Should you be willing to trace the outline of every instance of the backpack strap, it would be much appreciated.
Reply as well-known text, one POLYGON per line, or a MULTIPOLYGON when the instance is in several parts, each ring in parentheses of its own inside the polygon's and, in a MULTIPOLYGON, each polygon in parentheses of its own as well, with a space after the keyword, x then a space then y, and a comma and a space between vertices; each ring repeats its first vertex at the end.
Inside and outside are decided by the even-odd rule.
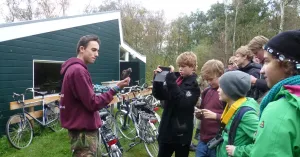
POLYGON ((247 106, 243 106, 239 108, 241 109, 239 110, 234 118, 230 128, 228 140, 228 145, 234 145, 234 140, 236 135, 237 127, 238 127, 240 122, 242 118, 245 113, 251 110, 255 110, 252 108, 247 106))

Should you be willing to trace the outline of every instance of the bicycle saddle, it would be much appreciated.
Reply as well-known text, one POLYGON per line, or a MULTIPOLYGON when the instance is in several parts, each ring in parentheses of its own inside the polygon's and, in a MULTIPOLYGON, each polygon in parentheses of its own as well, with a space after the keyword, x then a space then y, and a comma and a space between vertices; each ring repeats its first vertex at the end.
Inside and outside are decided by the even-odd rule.
POLYGON ((40 92, 36 91, 35 93, 39 94, 43 96, 47 94, 47 91, 44 91, 40 92))
POLYGON ((145 102, 136 102, 134 105, 137 107, 142 107, 146 106, 147 103, 145 102))
POLYGON ((99 113, 101 118, 105 117, 109 115, 109 113, 104 111, 105 112, 101 112, 99 113))

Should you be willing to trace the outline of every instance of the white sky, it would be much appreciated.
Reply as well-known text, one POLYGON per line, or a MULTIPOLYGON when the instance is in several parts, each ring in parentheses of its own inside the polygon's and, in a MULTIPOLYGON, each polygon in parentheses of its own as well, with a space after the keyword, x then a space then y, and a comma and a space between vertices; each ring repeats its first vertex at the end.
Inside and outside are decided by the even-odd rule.
MULTIPOLYGON (((192 11, 196 11, 198 9, 205 12, 209 9, 212 4, 216 3, 222 0, 130 0, 136 3, 140 4, 146 8, 146 9, 154 11, 160 10, 164 10, 165 16, 168 22, 175 19, 180 15, 180 13, 190 14, 192 11)), ((68 8, 67 15, 71 16, 72 15, 78 15, 82 14, 84 9, 86 5, 90 3, 92 5, 97 6, 103 1, 101 0, 70 0, 70 7, 68 8)), ((3 5, 5 2, 5 0, 0 0, 0 5, 3 5)), ((0 23, 1 23, 5 22, 1 15, 0 19, 0 23)), ((0 10, 0 12, 3 11, 4 10, 0 10)))
MULTIPOLYGON (((165 15, 168 21, 175 19, 182 13, 188 14, 193 11, 195 11, 198 9, 205 12, 209 9, 212 4, 216 3, 221 0, 131 0, 145 7, 146 9, 154 11, 160 10, 164 10, 165 15)), ((84 6, 90 2, 92 5, 96 5, 101 3, 101 0, 89 0, 85 1, 81 0, 71 0, 71 4, 69 9, 68 12, 69 15, 74 15, 82 13, 83 11, 84 6)))

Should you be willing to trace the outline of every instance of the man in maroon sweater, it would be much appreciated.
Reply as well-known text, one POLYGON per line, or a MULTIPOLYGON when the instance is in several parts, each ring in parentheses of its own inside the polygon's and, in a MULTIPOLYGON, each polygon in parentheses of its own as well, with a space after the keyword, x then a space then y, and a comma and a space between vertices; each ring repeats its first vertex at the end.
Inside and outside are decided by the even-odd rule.
POLYGON ((200 109, 195 110, 196 117, 201 120, 200 133, 200 140, 197 147, 196 152, 196 157, 216 157, 216 149, 208 149, 207 143, 216 136, 219 130, 220 126, 220 119, 224 109, 225 104, 219 100, 219 96, 217 91, 219 87, 218 80, 220 76, 224 73, 224 66, 222 62, 218 60, 213 59, 206 62, 203 66, 201 70, 201 74, 203 78, 208 82, 210 87, 204 90, 201 96, 202 101, 201 102, 200 109))
POLYGON ((128 85, 130 78, 127 78, 121 81, 114 87, 107 92, 100 95, 96 95, 93 90, 91 77, 87 69, 87 64, 91 64, 95 62, 96 58, 98 57, 100 41, 98 37, 94 35, 88 35, 80 38, 77 47, 77 58, 74 57, 69 59, 62 65, 61 72, 63 76, 63 80, 61 94, 61 102, 60 111, 62 127, 68 129, 69 134, 71 141, 72 156, 79 157, 87 156, 89 157, 93 157, 97 156, 98 136, 98 130, 101 126, 101 119, 98 111, 108 105, 113 99, 113 97, 119 90, 128 85))

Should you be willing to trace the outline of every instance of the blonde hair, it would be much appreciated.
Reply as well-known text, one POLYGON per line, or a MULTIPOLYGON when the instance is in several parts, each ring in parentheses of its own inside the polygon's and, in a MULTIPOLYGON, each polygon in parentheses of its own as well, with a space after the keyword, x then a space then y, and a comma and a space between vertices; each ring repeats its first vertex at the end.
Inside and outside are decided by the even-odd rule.
POLYGON ((236 57, 235 56, 231 56, 229 59, 229 62, 233 62, 234 64, 235 60, 236 57))
POLYGON ((193 68, 194 68, 195 72, 196 71, 198 66, 197 63, 198 65, 197 60, 197 56, 192 52, 186 52, 182 53, 177 57, 176 62, 178 66, 187 66, 193 68))
POLYGON ((224 65, 220 60, 210 59, 212 60, 209 60, 202 66, 201 71, 201 75, 205 80, 211 77, 219 77, 224 74, 224 65))
POLYGON ((251 61, 253 59, 254 55, 252 51, 247 47, 249 46, 241 46, 240 48, 236 50, 235 55, 239 54, 243 56, 246 56, 249 61, 251 61))
POLYGON ((202 91, 209 86, 208 82, 205 80, 200 76, 199 77, 199 84, 201 91, 202 91))
POLYGON ((269 39, 263 36, 257 36, 253 38, 248 44, 249 49, 255 54, 256 54, 258 50, 263 49, 263 47, 269 40, 269 39))

